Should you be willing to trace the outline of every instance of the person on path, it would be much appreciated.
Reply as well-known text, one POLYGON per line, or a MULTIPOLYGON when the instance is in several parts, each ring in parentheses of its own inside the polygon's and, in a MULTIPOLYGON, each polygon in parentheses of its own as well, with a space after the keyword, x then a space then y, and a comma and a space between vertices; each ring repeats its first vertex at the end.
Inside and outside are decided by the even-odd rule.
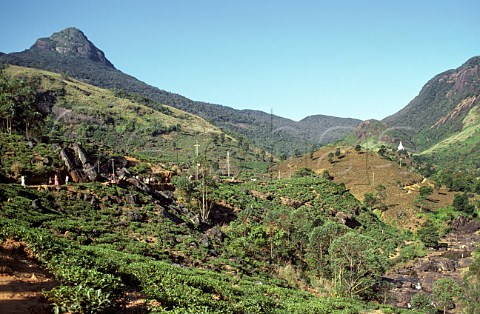
POLYGON ((23 174, 21 177, 21 185, 22 187, 26 187, 25 181, 25 177, 23 174))
POLYGON ((69 180, 69 176, 67 175, 65 179, 65 185, 68 185, 69 180))
POLYGON ((59 184, 58 177, 56 174, 54 177, 54 184, 57 190, 59 190, 59 184))

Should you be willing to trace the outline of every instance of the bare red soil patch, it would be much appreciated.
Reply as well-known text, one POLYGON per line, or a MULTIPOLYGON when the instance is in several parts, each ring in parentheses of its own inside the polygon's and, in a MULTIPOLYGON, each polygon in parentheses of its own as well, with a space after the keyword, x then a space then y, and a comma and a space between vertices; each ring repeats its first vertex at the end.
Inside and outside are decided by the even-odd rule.
POLYGON ((23 243, 9 239, 0 244, 0 313, 10 314, 19 313, 52 313, 52 308, 42 296, 42 290, 51 290, 57 283, 47 271, 39 266, 31 253, 23 243))

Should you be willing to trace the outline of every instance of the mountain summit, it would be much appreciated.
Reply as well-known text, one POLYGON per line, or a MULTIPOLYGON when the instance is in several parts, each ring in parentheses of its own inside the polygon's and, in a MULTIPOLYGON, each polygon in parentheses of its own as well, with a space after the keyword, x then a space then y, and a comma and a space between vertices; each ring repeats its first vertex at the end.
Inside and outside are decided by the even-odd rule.
POLYGON ((88 39, 82 31, 73 27, 71 27, 56 33, 53 33, 49 38, 39 38, 31 48, 32 49, 36 49, 56 52, 63 55, 79 57, 85 58, 95 62, 99 62, 110 67, 114 67, 112 63, 106 58, 104 52, 99 49, 91 42, 88 39))

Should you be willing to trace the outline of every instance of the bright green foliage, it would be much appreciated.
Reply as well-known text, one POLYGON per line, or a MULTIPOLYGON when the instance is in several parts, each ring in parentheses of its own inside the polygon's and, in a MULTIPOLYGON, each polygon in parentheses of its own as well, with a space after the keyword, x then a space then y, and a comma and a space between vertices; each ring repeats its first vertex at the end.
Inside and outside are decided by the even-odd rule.
POLYGON ((414 242, 414 243, 407 245, 403 247, 400 253, 400 260, 405 261, 412 260, 416 258, 425 256, 426 254, 424 244, 419 241, 414 242))
POLYGON ((1 70, 0 72, 0 111, 2 114, 2 125, 0 125, 1 129, 11 135, 14 131, 24 133, 27 137, 29 137, 33 127, 40 124, 41 119, 41 115, 35 106, 36 92, 38 82, 32 81, 28 81, 25 79, 17 79, 7 78, 1 70))
POLYGON ((177 176, 173 178, 173 182, 176 187, 178 195, 178 197, 187 203, 191 203, 192 199, 194 196, 196 189, 197 191, 197 186, 200 182, 196 180, 189 180, 189 178, 185 176, 177 176))
POLYGON ((419 193, 420 197, 425 199, 433 193, 433 188, 430 186, 421 186, 419 190, 419 193))
MULTIPOLYGON (((386 255, 391 255, 402 241, 402 237, 396 230, 381 223, 373 213, 360 209, 360 204, 345 191, 345 187, 319 177, 302 177, 284 180, 256 183, 247 183, 240 185, 220 185, 217 198, 235 207, 244 209, 238 214, 238 221, 232 222, 227 230, 228 239, 226 245, 230 250, 247 258, 265 259, 269 258, 281 264, 286 261, 291 264, 304 268, 312 275, 329 279, 334 279, 330 265, 329 246, 335 238, 343 235, 352 229, 331 218, 338 213, 360 213, 352 215, 352 223, 363 226, 361 233, 378 241, 376 248, 381 248, 386 255)), ((379 278, 373 275, 370 282, 374 282, 379 278)), ((355 290, 352 294, 359 292, 355 290)))
POLYGON ((428 198, 433 192, 433 188, 430 186, 421 186, 419 190, 419 193, 415 201, 416 205, 420 207, 421 210, 425 208, 427 206, 428 202, 427 203, 428 198))
POLYGON ((463 279, 463 288, 464 292, 463 296, 463 300, 466 307, 465 312, 469 314, 473 314, 480 313, 480 266, 479 249, 475 249, 474 259, 463 279))
POLYGON ((3 152, 14 152, 16 153, 1 154, 0 172, 12 176, 18 176, 22 174, 27 176, 27 182, 32 182, 30 178, 44 176, 47 181, 48 174, 54 172, 62 167, 61 162, 58 157, 60 150, 44 143, 39 143, 32 147, 29 146, 22 136, 14 134, 9 135, 5 133, 0 133, 0 145, 2 148, 3 152))
POLYGON ((327 221, 324 225, 315 227, 311 232, 307 249, 307 262, 311 268, 317 272, 318 274, 327 278, 331 278, 331 269, 329 266, 329 256, 328 251, 331 243, 337 238, 343 235, 349 231, 349 228, 343 225, 338 224, 332 221, 327 221))
MULTIPOLYGON (((39 259, 60 281, 61 285, 45 294, 59 313, 112 312, 121 308, 126 289, 136 289, 146 294, 151 302, 151 310, 156 312, 201 313, 362 313, 366 305, 347 299, 319 298, 291 287, 285 281, 273 278, 268 261, 274 260, 280 265, 287 263, 300 266, 310 248, 321 243, 314 240, 317 228, 345 230, 349 228, 329 220, 330 214, 342 208, 356 209, 359 203, 346 192, 343 187, 321 178, 309 177, 260 184, 251 182, 240 185, 219 185, 215 197, 222 195, 225 202, 244 208, 235 220, 223 229, 226 238, 223 244, 207 238, 209 249, 199 242, 202 233, 185 223, 177 224, 159 214, 159 207, 149 204, 150 196, 117 186, 105 186, 94 183, 72 185, 73 191, 50 192, 25 189, 18 185, 0 185, 0 200, 2 207, 0 218, 0 238, 13 237, 25 241, 39 259), (75 193, 94 193, 96 198, 102 200, 101 206, 97 208, 77 198, 75 193), (135 193, 142 205, 119 203, 128 193, 135 193), (31 208, 32 199, 40 199, 46 212, 31 208), (283 205, 281 199, 290 195, 290 199, 283 205), (215 250, 217 257, 210 255, 209 250, 215 250), (171 262, 179 263, 188 267, 177 266, 171 262), (320 208, 329 208, 327 214, 320 208), (193 265, 202 265, 203 271, 193 265)), ((178 219, 186 218, 172 208, 178 219)))
POLYGON ((462 294, 462 292, 459 286, 456 282, 449 278, 439 279, 439 280, 435 281, 432 290, 432 298, 436 301, 437 307, 441 308, 445 314, 447 309, 454 308, 457 301, 462 294))
POLYGON ((432 305, 432 301, 430 295, 427 294, 423 292, 419 292, 414 295, 411 300, 411 305, 413 310, 419 310, 427 314, 436 314, 437 312, 436 308, 432 305))
POLYGON ((332 270, 336 290, 339 295, 351 297, 360 296, 366 296, 372 293, 372 289, 375 284, 384 273, 388 267, 388 263, 386 258, 379 249, 379 245, 375 243, 374 239, 361 235, 355 232, 349 232, 333 241, 328 250, 330 263, 332 270))

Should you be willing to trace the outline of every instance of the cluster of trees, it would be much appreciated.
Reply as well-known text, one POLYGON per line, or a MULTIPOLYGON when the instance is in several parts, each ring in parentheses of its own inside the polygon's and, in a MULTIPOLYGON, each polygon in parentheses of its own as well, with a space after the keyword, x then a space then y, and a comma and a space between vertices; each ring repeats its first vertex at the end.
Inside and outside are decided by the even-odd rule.
MULTIPOLYGON (((180 204, 160 206, 147 194, 132 187, 110 186, 95 183, 72 185, 68 193, 30 190, 14 184, 0 185, 0 239, 14 237, 26 243, 43 265, 51 270, 60 285, 44 294, 58 313, 101 313, 122 311, 127 291, 141 291, 147 298, 152 311, 165 312, 218 313, 361 313, 368 308, 379 309, 382 305, 364 305, 356 299, 319 298, 271 275, 276 266, 269 263, 268 257, 287 259, 299 267, 307 254, 311 268, 323 261, 328 269, 338 295, 351 296, 364 295, 364 291, 371 291, 371 282, 376 281, 385 261, 376 241, 337 223, 317 219, 305 229, 301 229, 315 212, 307 213, 308 207, 291 213, 261 208, 270 202, 255 201, 251 194, 239 192, 252 186, 246 185, 223 185, 219 190, 239 197, 238 201, 242 202, 241 195, 250 196, 245 205, 253 207, 237 220, 220 228, 212 225, 207 233, 191 223, 180 204), (316 256, 316 247, 325 240, 330 244, 322 247, 323 257, 316 256), (34 210, 31 205, 33 200, 42 205, 34 210), (336 229, 338 237, 327 237, 336 229), (282 247, 290 236, 290 245, 282 247), (283 213, 290 218, 282 222, 283 213), (89 195, 83 201, 78 195, 89 195), (128 202, 133 196, 136 202, 128 202)), ((292 181, 300 197, 302 188, 315 184, 316 190, 322 187, 341 193, 342 189, 325 181, 316 182, 313 176, 292 181)), ((267 189, 279 189, 273 183, 267 189)), ((281 185, 290 184, 285 180, 281 185)))
POLYGON ((23 133, 29 138, 32 134, 32 130, 41 123, 41 119, 42 115, 36 107, 36 100, 37 96, 38 82, 7 77, 0 69, 0 111, 2 114, 2 122, 1 127, 4 132, 11 134, 14 132, 23 133))
POLYGON ((335 291, 338 295, 350 297, 362 297, 366 299, 372 298, 373 294, 373 286, 378 283, 380 278, 389 267, 387 258, 381 251, 380 246, 375 239, 358 233, 343 225, 338 224, 334 222, 326 222, 324 225, 316 227, 311 231, 306 257, 308 266, 315 271, 317 276, 331 280, 334 283, 335 291))
POLYGON ((444 186, 453 191, 464 192, 469 192, 480 193, 480 179, 474 177, 471 173, 454 171, 446 170, 439 170, 435 175, 435 181, 439 184, 444 186))
MULTIPOLYGON (((297 279, 320 289, 325 289, 319 282, 327 283, 337 296, 352 297, 359 297, 370 300, 375 298, 374 286, 379 283, 381 277, 389 266, 388 257, 403 237, 398 231, 383 224, 369 210, 361 209, 361 204, 340 185, 330 182, 328 172, 319 178, 311 169, 306 168, 298 170, 293 178, 260 183, 248 182, 241 184, 219 184, 210 196, 214 202, 241 210, 225 230, 227 238, 225 242, 226 250, 240 261, 267 261, 279 268, 287 267, 297 274, 297 279), (341 222, 334 216, 343 217, 349 221, 341 222)), ((213 210, 214 215, 216 210, 214 205, 213 210)))

